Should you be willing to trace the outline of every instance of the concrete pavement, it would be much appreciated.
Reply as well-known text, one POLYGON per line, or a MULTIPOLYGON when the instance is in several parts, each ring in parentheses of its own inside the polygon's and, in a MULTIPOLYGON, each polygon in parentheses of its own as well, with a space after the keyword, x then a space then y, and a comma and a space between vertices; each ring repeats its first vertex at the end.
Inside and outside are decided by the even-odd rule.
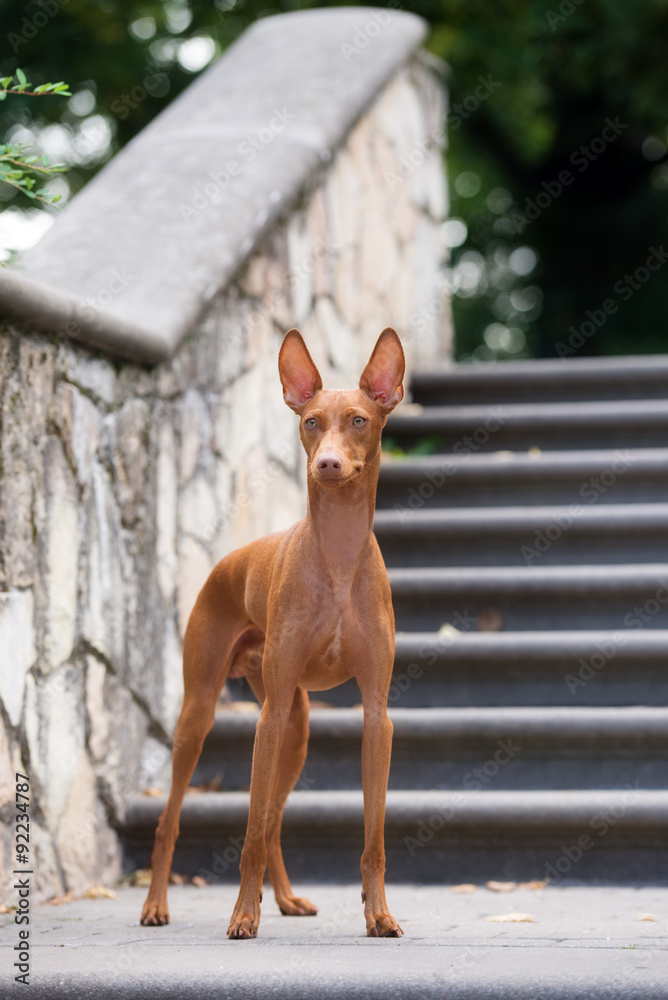
MULTIPOLYGON (((245 1000, 260 998, 396 998, 402 1000, 486 998, 668 998, 668 888, 547 887, 538 891, 523 889, 500 893, 481 887, 469 894, 454 894, 448 887, 389 885, 389 905, 405 931, 404 939, 366 939, 359 884, 343 886, 294 887, 321 908, 314 918, 281 917, 268 886, 257 940, 228 942, 224 932, 237 894, 233 886, 173 886, 170 891, 171 925, 145 929, 137 922, 146 889, 120 887, 115 899, 81 899, 59 906, 34 906, 31 921, 30 997, 74 1000, 81 998, 207 998, 245 1000), (512 913, 530 914, 532 923, 491 922, 487 918, 512 913)), ((0 917, 0 997, 19 996, 12 966, 19 931, 11 914, 0 917)))

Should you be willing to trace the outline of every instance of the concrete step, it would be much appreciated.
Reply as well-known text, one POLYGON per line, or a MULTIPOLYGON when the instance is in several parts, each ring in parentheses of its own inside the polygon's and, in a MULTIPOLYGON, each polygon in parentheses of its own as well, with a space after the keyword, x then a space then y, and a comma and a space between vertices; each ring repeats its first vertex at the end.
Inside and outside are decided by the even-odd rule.
POLYGON ((440 370, 416 372, 411 379, 411 394, 416 402, 426 405, 464 405, 468 404, 531 401, 608 400, 658 398, 668 396, 668 358, 664 355, 600 358, 569 358, 565 360, 539 360, 485 364, 457 365, 440 370))
MULTIPOLYGON (((646 626, 627 630, 498 631, 478 632, 475 619, 460 619, 458 632, 397 632, 394 671, 388 697, 389 708, 496 706, 591 706, 668 705, 668 630, 646 626)), ((348 708, 360 704, 360 691, 355 680, 311 696, 318 704, 348 708)), ((254 699, 245 681, 227 682, 236 700, 254 699)))
MULTIPOLYGON (((433 705, 464 706, 581 706, 668 705, 668 630, 647 627, 615 631, 560 631, 484 632, 472 631, 470 622, 461 621, 459 625, 469 631, 437 633, 397 633, 394 676, 389 695, 389 706, 406 707, 433 705)), ((359 693, 355 686, 354 694, 359 701, 359 693)))
MULTIPOLYGON (((33 917, 40 922, 29 942, 33 956, 30 1000, 236 1000, 427 1000, 618 1000, 668 1000, 668 935, 664 916, 668 909, 668 889, 650 884, 639 886, 550 885, 539 890, 521 886, 503 894, 489 889, 478 880, 476 892, 453 893, 449 884, 392 884, 387 891, 388 902, 405 935, 398 939, 366 939, 358 875, 337 885, 293 878, 294 891, 312 900, 319 910, 315 918, 282 917, 268 885, 265 889, 257 942, 227 941, 225 930, 237 896, 238 883, 170 886, 170 924, 159 928, 137 926, 147 889, 124 885, 116 889, 115 899, 79 898, 65 905, 39 907, 33 917), (529 914, 531 922, 497 922, 508 911, 529 914), (641 918, 650 912, 656 920, 641 918)), ((18 994, 10 960, 0 968, 0 995, 10 998, 18 994)), ((12 915, 4 917, 8 943, 18 941, 12 915)))
POLYGON ((402 513, 389 510, 376 512, 374 530, 388 567, 449 566, 536 566, 593 563, 654 562, 659 551, 668 551, 668 503, 589 505, 580 503, 565 506, 483 507, 471 509, 427 509, 402 513))
MULTIPOLYGON (((657 885, 668 881, 668 791, 639 789, 632 783, 614 790, 556 791, 388 791, 385 827, 388 880, 438 882, 483 881, 489 878, 543 879, 551 875, 579 881, 610 881, 621 883, 650 879, 657 885)), ((339 881, 358 877, 363 840, 363 800, 361 790, 340 791, 296 791, 289 797, 282 826, 286 867, 296 881, 308 872, 311 878, 339 881)), ((239 859, 248 813, 248 794, 241 791, 185 796, 173 870, 216 880, 237 881, 239 859)), ((127 870, 148 865, 154 833, 165 800, 135 796, 129 800, 122 832, 127 870)))
POLYGON ((422 439, 429 438, 434 451, 464 454, 480 451, 490 452, 505 449, 520 451, 536 448, 551 450, 575 449, 660 447, 664 445, 668 431, 668 399, 658 399, 510 404, 455 406, 431 406, 420 409, 400 410, 388 419, 386 436, 406 451, 422 439))
POLYGON ((668 563, 567 566, 449 567, 394 568, 389 570, 397 628, 402 630, 437 631, 447 623, 459 628, 470 623, 484 630, 486 617, 505 630, 628 629, 650 624, 652 628, 668 628, 668 563))
MULTIPOLYGON (((668 757, 668 708, 634 706, 622 708, 525 707, 521 708, 401 708, 389 710, 394 730, 389 788, 491 790, 534 789, 615 788, 628 781, 644 788, 664 788, 668 757)), ((362 788, 361 761, 363 714, 359 709, 316 709, 311 712, 308 758, 297 787, 302 790, 357 789, 362 788)), ((248 789, 257 713, 219 712, 206 741, 193 781, 196 787, 221 778, 224 791, 248 789)))
POLYGON ((395 460, 386 455, 381 465, 377 501, 378 510, 394 509, 399 517, 411 511, 434 507, 552 504, 596 504, 663 501, 668 494, 668 448, 627 448, 571 451, 552 451, 535 453, 500 451, 485 453, 478 450, 448 455, 438 454, 395 460))

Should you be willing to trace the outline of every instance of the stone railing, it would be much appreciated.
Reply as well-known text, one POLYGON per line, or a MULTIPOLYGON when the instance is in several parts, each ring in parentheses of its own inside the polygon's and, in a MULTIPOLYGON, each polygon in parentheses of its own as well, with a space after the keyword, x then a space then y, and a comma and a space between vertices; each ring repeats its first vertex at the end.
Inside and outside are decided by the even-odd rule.
POLYGON ((378 9, 346 8, 285 15, 260 21, 85 188, 18 270, 0 270, 0 390, 1 394, 0 585, 0 866, 13 868, 13 773, 31 775, 31 846, 37 899, 114 878, 121 867, 117 827, 126 795, 165 779, 181 694, 181 640, 194 599, 215 562, 233 547, 294 522, 304 510, 304 471, 295 418, 282 401, 275 363, 281 336, 291 325, 301 329, 329 387, 354 384, 381 328, 392 324, 403 338, 409 362, 430 365, 449 359, 449 303, 443 290, 445 189, 442 149, 444 98, 438 67, 420 51, 425 25, 412 15, 378 9))

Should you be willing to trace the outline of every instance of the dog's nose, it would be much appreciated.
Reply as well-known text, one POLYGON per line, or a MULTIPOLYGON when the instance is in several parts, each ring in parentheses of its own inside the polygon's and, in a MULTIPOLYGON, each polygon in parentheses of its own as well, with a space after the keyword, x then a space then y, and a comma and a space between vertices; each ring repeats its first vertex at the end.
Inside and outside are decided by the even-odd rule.
POLYGON ((319 472, 339 472, 342 468, 342 463, 338 456, 334 455, 322 455, 317 462, 317 468, 319 472))

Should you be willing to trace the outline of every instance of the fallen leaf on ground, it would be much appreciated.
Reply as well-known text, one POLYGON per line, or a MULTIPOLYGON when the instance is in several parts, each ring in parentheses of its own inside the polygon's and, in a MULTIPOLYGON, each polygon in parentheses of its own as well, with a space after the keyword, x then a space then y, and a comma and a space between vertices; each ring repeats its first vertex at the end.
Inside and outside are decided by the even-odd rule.
POLYGON ((192 884, 200 888, 206 887, 208 884, 207 880, 201 876, 197 875, 192 878, 192 884))
POLYGON ((116 893, 111 889, 102 885, 92 885, 84 894, 84 898, 91 898, 89 899, 101 898, 116 899, 116 893))
POLYGON ((131 884, 140 887, 149 887, 151 882, 151 869, 139 869, 134 872, 131 878, 131 884))
POLYGON ((450 891, 457 894, 465 894, 474 892, 477 888, 476 884, 465 883, 451 886, 450 891))
POLYGON ((224 707, 231 711, 251 713, 259 713, 260 707, 258 703, 253 701, 235 701, 224 707))
POLYGON ((437 634, 439 637, 452 636, 457 636, 461 634, 460 630, 459 630, 454 626, 448 623, 441 626, 438 630, 437 634))
POLYGON ((533 915, 522 913, 511 912, 506 914, 491 916, 484 919, 489 922, 506 922, 510 923, 525 922, 533 922, 533 915))
POLYGON ((538 446, 533 446, 528 449, 528 455, 532 458, 541 457, 542 451, 538 446))
POLYGON ((0 904, 0 914, 7 914, 15 911, 17 906, 8 906, 5 904, 0 904))
POLYGON ((643 913, 638 915, 633 919, 640 921, 655 921, 655 917, 653 913, 643 913))
POLYGON ((72 891, 68 891, 67 893, 62 896, 55 896, 50 899, 46 901, 46 905, 51 905, 55 906, 70 903, 75 900, 75 896, 72 891))
POLYGON ((212 778, 198 785, 192 785, 187 788, 187 793, 204 793, 221 790, 223 782, 223 774, 219 773, 212 778))
POLYGON ((543 888, 548 884, 548 879, 544 880, 536 880, 524 882, 518 884, 518 888, 528 890, 539 890, 543 888))
POLYGON ((179 885, 183 885, 188 884, 190 880, 189 876, 174 872, 170 872, 169 880, 170 884, 179 885))
POLYGON ((477 630, 483 632, 493 632, 500 631, 503 626, 503 618, 501 614, 497 609, 492 608, 488 608, 481 611, 478 616, 476 622, 477 630))
POLYGON ((161 797, 164 793, 162 790, 156 787, 148 787, 143 790, 142 795, 149 797, 161 797))
POLYGON ((503 882, 491 880, 486 883, 487 888, 495 892, 509 892, 514 890, 518 887, 516 882, 503 882))

